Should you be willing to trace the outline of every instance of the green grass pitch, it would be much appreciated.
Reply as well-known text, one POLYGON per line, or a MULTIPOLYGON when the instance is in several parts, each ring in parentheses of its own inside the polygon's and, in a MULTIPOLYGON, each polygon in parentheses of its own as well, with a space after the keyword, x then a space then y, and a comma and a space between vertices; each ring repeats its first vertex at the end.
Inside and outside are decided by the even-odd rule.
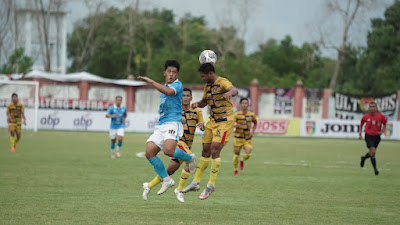
MULTIPOLYGON (((149 134, 126 133, 121 159, 110 159, 108 133, 92 132, 24 131, 16 153, 10 153, 8 131, 2 128, 0 135, 0 224, 200 224, 400 224, 400 142, 382 140, 377 152, 377 163, 381 173, 375 177, 370 161, 366 161, 365 168, 360 168, 359 164, 360 156, 367 152, 364 141, 358 140, 257 137, 253 139, 254 151, 251 157, 245 164, 245 169, 237 176, 233 177, 232 154, 232 138, 221 154, 222 163, 216 184, 216 191, 206 200, 202 201, 198 199, 199 192, 185 194, 185 204, 177 201, 172 188, 159 197, 156 193, 160 187, 155 187, 150 194, 147 202, 142 200, 142 183, 151 180, 156 174, 147 160, 136 156, 145 149, 145 142, 149 134)), ((193 149, 197 156, 201 155, 201 137, 197 135, 193 149)), ((202 178, 201 186, 202 190, 209 179, 209 167, 202 178)), ((171 177, 178 183, 180 171, 171 177)), ((160 156, 165 164, 169 159, 160 152, 160 156)), ((192 181, 192 174, 188 182, 192 181)))

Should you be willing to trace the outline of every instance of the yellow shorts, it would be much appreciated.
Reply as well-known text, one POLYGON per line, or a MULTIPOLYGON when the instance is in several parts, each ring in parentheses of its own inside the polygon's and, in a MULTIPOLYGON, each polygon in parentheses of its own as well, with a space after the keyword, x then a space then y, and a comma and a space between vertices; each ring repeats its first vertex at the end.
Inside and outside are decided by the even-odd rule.
MULTIPOLYGON (((186 153, 188 154, 192 154, 191 150, 189 148, 185 142, 181 140, 179 140, 177 144, 176 148, 180 148, 182 150, 186 153)), ((183 162, 183 161, 178 159, 174 157, 171 157, 171 161, 172 159, 173 161, 177 162, 179 161, 180 166, 183 162)))
POLYGON ((252 146, 252 141, 251 139, 247 140, 243 138, 234 138, 234 153, 239 153, 242 147, 246 148, 250 148, 250 149, 254 148, 252 146))
POLYGON ((207 143, 216 142, 221 143, 225 145, 227 144, 231 137, 234 126, 234 120, 227 121, 221 122, 216 123, 214 120, 210 120, 206 125, 202 140, 202 143, 207 143))
POLYGON ((21 124, 11 123, 10 122, 8 128, 9 132, 15 132, 15 131, 19 133, 21 132, 21 124))

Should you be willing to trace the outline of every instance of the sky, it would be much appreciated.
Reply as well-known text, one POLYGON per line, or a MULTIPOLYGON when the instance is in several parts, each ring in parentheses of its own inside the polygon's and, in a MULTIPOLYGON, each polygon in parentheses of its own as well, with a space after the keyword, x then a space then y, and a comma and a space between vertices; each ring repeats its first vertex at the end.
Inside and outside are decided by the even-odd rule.
MULTIPOLYGON (((340 17, 330 17, 327 19, 327 13, 325 9, 326 0, 247 0, 253 3, 246 28, 246 31, 239 34, 244 38, 246 45, 246 53, 250 53, 256 51, 259 44, 271 38, 281 40, 287 35, 291 36, 295 45, 300 46, 306 42, 313 42, 319 39, 319 34, 315 31, 317 26, 321 25, 322 21, 328 21, 331 26, 328 31, 331 38, 331 42, 336 45, 339 44, 340 36, 334 34, 340 34, 341 26, 341 21, 340 17)), ((200 1, 190 0, 139 0, 140 9, 164 8, 173 10, 177 20, 185 14, 189 13, 195 16, 205 16, 209 28, 217 28, 222 24, 227 24, 227 21, 233 21, 236 26, 241 27, 242 21, 238 10, 245 8, 240 5, 246 0, 204 0, 200 1)), ((362 15, 362 19, 358 20, 351 28, 353 32, 350 38, 351 43, 358 46, 365 46, 367 33, 370 28, 370 18, 383 17, 384 9, 388 6, 393 3, 393 0, 376 0, 380 3, 374 9, 362 15)), ((78 0, 73 0, 68 3, 67 9, 68 13, 68 32, 72 32, 74 22, 87 16, 88 11, 82 1, 78 0)), ((122 8, 129 4, 134 4, 137 0, 110 0, 109 4, 116 7, 122 8)), ((329 57, 335 57, 335 52, 327 49, 323 49, 322 54, 329 57)))

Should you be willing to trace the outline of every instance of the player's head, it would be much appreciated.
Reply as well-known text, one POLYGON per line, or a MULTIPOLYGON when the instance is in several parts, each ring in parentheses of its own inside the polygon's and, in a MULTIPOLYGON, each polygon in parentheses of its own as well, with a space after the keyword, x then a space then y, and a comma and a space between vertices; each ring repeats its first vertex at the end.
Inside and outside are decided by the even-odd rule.
POLYGON ((192 93, 191 89, 187 88, 184 88, 183 91, 182 105, 190 105, 190 103, 192 100, 192 93))
POLYGON ((247 98, 241 98, 240 101, 240 106, 242 110, 248 110, 249 104, 249 102, 247 98))
POLYGON ((215 70, 214 66, 210 63, 204 63, 199 67, 198 72, 200 72, 201 79, 205 82, 208 83, 212 83, 213 79, 215 76, 215 70))
POLYGON ((12 102, 17 103, 18 103, 18 95, 15 93, 13 93, 11 97, 12 97, 12 102))
POLYGON ((122 96, 116 96, 115 101, 115 103, 118 107, 121 106, 122 100, 122 96))
POLYGON ((166 83, 169 84, 173 83, 177 78, 178 80, 180 66, 179 62, 175 60, 168 60, 165 62, 165 66, 164 75, 166 79, 166 83))
POLYGON ((377 106, 378 105, 374 102, 370 102, 372 103, 369 103, 369 108, 368 109, 370 113, 374 113, 378 111, 377 106))

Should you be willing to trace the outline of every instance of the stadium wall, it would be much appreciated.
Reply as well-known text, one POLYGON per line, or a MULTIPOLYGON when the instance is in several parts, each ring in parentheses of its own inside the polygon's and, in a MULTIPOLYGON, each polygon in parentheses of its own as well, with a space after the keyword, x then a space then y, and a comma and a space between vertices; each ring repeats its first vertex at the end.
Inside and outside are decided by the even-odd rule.
MULTIPOLYGON (((270 118, 259 118, 256 133, 260 136, 286 136, 295 137, 297 136, 315 138, 313 137, 324 138, 358 138, 358 134, 360 127, 359 121, 350 121, 326 119, 306 119, 292 118, 288 119, 270 118)), ((39 120, 38 129, 55 130, 100 131, 108 132, 111 119, 105 118, 105 111, 65 110, 39 109, 39 120)), ((154 113, 129 113, 125 123, 127 132, 143 132, 148 133, 153 132, 154 128, 158 121, 158 114, 154 113)), ((383 139, 387 139, 400 140, 400 121, 388 121, 387 128, 382 136, 383 139)), ((27 126, 24 126, 23 129, 33 129, 33 108, 27 108, 26 112, 27 126)), ((0 128, 7 128, 7 120, 4 118, 0 120, 0 128)), ((0 110, 0 115, 6 115, 6 109, 2 107, 0 110)), ((197 134, 202 134, 201 130, 196 130, 197 134)))

